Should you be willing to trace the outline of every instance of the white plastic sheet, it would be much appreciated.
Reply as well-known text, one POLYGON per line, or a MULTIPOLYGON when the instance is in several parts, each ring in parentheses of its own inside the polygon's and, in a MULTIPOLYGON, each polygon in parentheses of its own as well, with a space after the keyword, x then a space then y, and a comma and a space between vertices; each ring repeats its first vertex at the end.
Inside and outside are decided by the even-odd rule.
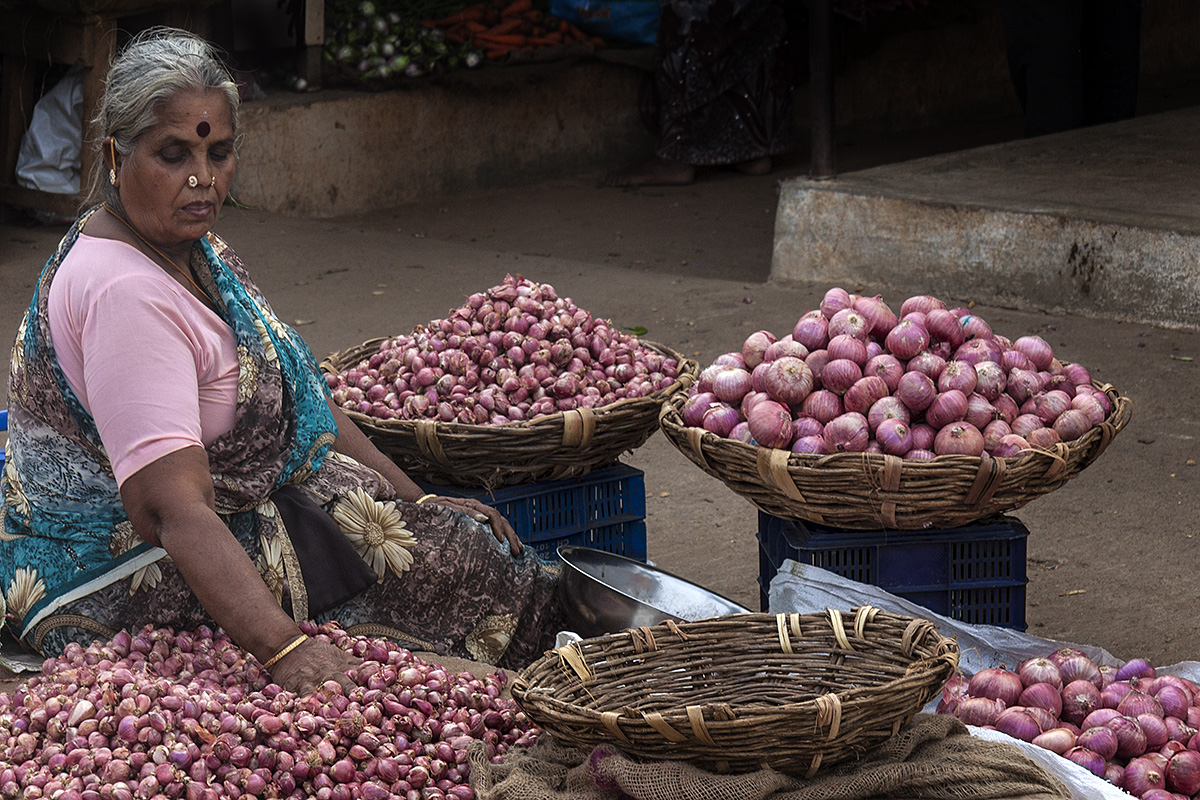
POLYGON ((21 142, 16 169, 17 185, 52 193, 73 194, 80 192, 81 179, 83 72, 82 67, 74 67, 35 104, 30 125, 21 142))
MULTIPOLYGON (((984 668, 1003 666, 1012 669, 1024 659, 1048 654, 1061 647, 1075 647, 1085 652, 1099 664, 1119 665, 1124 662, 1102 648, 1042 638, 1002 627, 967 624, 935 613, 877 587, 853 581, 820 568, 787 559, 769 586, 769 608, 772 613, 818 613, 828 608, 848 609, 862 605, 871 605, 886 611, 928 619, 936 624, 941 632, 956 639, 960 649, 960 667, 968 676, 984 668)), ((1064 783, 1075 800, 1128 800, 1130 795, 1065 758, 997 731, 969 727, 972 735, 992 741, 999 741, 1016 747, 1064 783)), ((1195 681, 1200 679, 1200 662, 1186 661, 1173 665, 1157 667, 1159 674, 1173 674, 1195 681)), ((933 713, 937 703, 936 698, 924 710, 933 713)))

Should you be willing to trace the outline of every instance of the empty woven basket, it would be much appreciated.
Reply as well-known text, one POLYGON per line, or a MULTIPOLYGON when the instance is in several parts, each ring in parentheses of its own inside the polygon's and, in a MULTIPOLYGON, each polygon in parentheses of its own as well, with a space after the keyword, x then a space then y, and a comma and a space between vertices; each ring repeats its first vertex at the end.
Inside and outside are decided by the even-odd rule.
POLYGON ((520 673, 512 685, 512 695, 534 721, 566 744, 588 748, 610 743, 637 758, 686 761, 717 772, 743 772, 767 767, 810 777, 822 767, 857 758, 893 737, 945 684, 958 666, 958 647, 927 620, 892 614, 867 606, 845 614, 836 610, 810 614, 741 614, 686 623, 669 622, 588 639, 549 652, 520 673))

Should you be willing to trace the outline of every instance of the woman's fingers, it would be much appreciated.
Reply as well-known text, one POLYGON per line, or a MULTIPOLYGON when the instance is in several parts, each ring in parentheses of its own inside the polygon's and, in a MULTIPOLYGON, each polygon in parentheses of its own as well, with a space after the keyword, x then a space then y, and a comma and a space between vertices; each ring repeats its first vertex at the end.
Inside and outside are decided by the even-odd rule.
POLYGON ((495 538, 502 544, 507 544, 513 557, 521 554, 523 546, 515 530, 505 517, 495 508, 472 498, 456 498, 439 496, 429 501, 455 509, 472 517, 475 521, 489 525, 495 538))
POLYGON ((273 681, 284 688, 302 695, 310 694, 328 680, 335 680, 347 693, 356 686, 346 672, 361 663, 359 659, 330 643, 317 639, 309 639, 274 665, 271 672, 273 681))

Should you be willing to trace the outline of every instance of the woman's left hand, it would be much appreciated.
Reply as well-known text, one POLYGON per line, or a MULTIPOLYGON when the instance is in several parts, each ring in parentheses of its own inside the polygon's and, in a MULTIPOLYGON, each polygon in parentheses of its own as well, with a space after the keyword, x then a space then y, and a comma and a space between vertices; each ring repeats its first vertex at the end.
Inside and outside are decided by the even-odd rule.
POLYGON ((489 525, 495 538, 501 543, 507 543, 511 553, 514 557, 521 554, 523 546, 514 529, 499 511, 473 498, 464 498, 435 496, 423 501, 447 507, 466 514, 478 522, 489 525))

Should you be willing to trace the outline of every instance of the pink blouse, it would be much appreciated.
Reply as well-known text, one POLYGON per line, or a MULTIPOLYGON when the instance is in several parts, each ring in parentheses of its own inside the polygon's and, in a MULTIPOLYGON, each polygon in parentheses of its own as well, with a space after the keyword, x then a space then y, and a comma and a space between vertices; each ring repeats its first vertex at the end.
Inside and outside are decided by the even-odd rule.
POLYGON ((57 358, 72 390, 94 418, 119 486, 131 475, 158 458, 185 447, 210 443, 232 428, 235 416, 239 370, 235 339, 228 325, 155 263, 132 246, 119 241, 80 235, 53 278, 48 297, 49 326, 57 358))

